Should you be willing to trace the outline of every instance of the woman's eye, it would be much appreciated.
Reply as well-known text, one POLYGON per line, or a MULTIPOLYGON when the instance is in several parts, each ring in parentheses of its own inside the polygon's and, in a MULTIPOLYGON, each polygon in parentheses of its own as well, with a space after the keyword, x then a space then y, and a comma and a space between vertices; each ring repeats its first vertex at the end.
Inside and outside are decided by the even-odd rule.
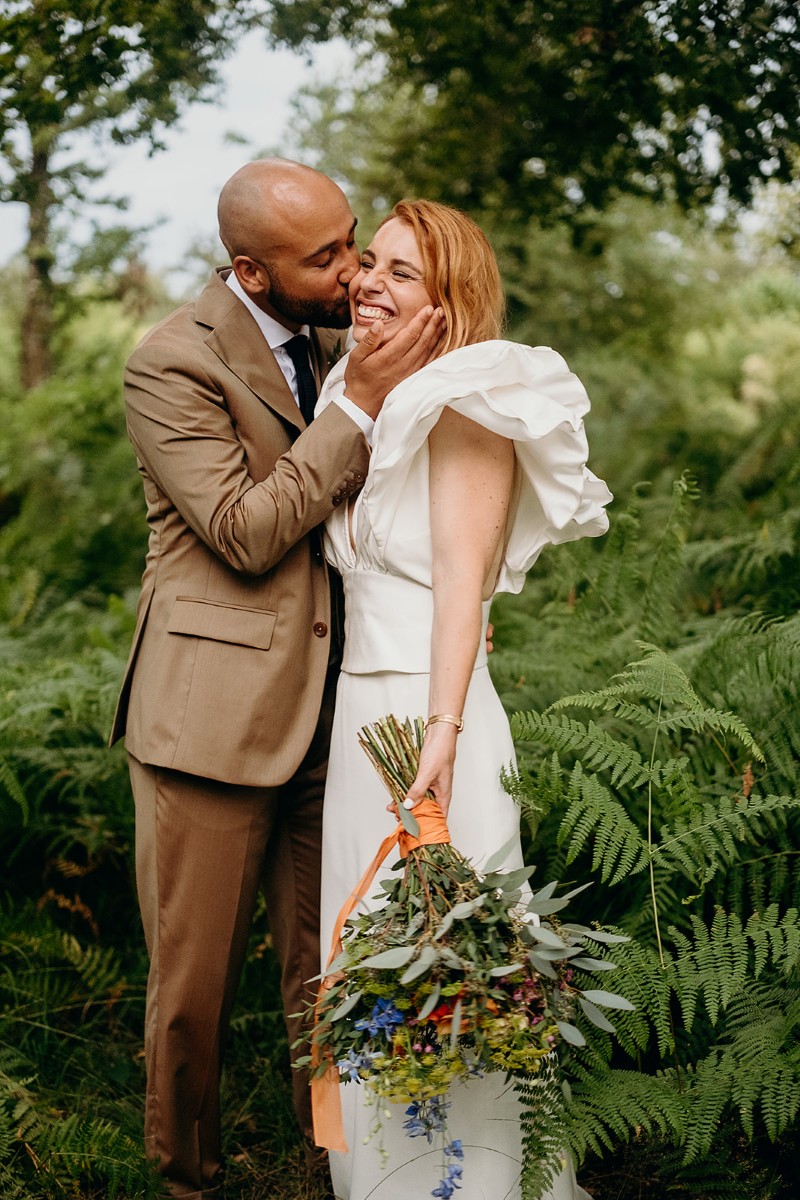
POLYGON ((359 264, 362 271, 366 271, 372 268, 372 263, 368 261, 362 259, 359 264))
POLYGON ((403 280, 408 280, 412 277, 407 273, 402 271, 396 270, 394 273, 395 278, 403 280))

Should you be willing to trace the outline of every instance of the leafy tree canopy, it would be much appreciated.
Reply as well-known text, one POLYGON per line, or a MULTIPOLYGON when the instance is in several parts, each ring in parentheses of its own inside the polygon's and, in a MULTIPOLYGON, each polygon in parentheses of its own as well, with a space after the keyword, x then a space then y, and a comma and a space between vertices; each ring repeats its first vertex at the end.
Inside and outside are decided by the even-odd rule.
MULTIPOLYGON (((763 178, 790 179, 800 125, 800 33, 795 0, 486 0, 473 10, 456 0, 273 0, 272 33, 294 46, 339 35, 368 46, 365 59, 385 63, 391 86, 412 85, 425 110, 413 129, 413 145, 401 139, 394 158, 428 195, 458 196, 465 208, 501 208, 509 218, 540 214, 571 217, 586 207, 599 207, 620 190, 676 199, 686 207, 722 199, 745 203, 763 178)), ((374 70, 364 92, 375 87, 374 70)))
POLYGON ((24 384, 31 387, 47 377, 52 367, 52 340, 58 323, 51 270, 56 257, 55 213, 85 200, 85 183, 102 175, 102 167, 85 162, 75 153, 72 138, 79 131, 103 132, 121 144, 143 137, 158 147, 160 131, 176 119, 187 100, 208 97, 222 59, 235 43, 235 34, 257 14, 260 0, 154 0, 144 5, 136 0, 0 0, 0 201, 15 201, 28 205, 28 302, 23 321, 21 373, 24 384))
POLYGON ((2 0, 0 10, 0 150, 13 163, 21 149, 12 136, 25 127, 35 146, 51 144, 54 139, 102 122, 112 122, 111 136, 121 143, 144 135, 154 140, 158 127, 177 119, 181 101, 198 94, 215 81, 219 56, 229 48, 233 31, 249 6, 232 0, 161 0, 145 5, 132 0, 2 0))

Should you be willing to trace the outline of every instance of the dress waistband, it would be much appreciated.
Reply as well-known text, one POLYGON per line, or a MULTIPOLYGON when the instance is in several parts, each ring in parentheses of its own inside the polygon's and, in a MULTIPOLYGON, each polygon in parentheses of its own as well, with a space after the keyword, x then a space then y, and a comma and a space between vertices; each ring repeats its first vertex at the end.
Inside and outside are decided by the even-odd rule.
MULTIPOLYGON (((343 574, 345 592, 345 635, 342 671, 359 674, 393 671, 410 674, 429 673, 433 608, 433 593, 431 588, 404 577, 360 569, 343 574)), ((485 666, 487 661, 485 637, 481 638, 475 668, 485 666)), ((490 601, 483 603, 483 631, 488 621, 490 601)))

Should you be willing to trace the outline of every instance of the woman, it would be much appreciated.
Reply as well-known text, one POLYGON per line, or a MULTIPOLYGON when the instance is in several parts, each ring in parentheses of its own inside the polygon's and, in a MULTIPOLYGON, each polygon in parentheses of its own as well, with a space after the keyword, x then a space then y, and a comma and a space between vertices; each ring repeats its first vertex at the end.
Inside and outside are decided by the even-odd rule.
MULTIPOLYGON (((476 225, 459 211, 426 201, 401 201, 379 228, 349 289, 356 342, 378 321, 388 340, 427 304, 444 309, 447 330, 441 356, 394 389, 376 423, 368 478, 356 501, 334 512, 326 527, 327 556, 343 576, 346 595, 345 650, 339 686, 324 811, 321 945, 327 950, 338 911, 391 827, 382 785, 356 740, 360 727, 392 711, 400 717, 426 715, 428 722, 418 775, 409 793, 409 806, 430 788, 447 816, 453 844, 477 865, 508 843, 508 869, 521 865, 518 809, 500 783, 500 769, 514 761, 509 726, 487 670, 484 638, 490 600, 499 591, 517 592, 543 545, 604 533, 609 490, 586 469, 587 447, 581 418, 589 406, 583 387, 556 352, 499 341, 504 301, 494 253, 476 225)), ((330 1154, 335 1194, 342 1200, 403 1200, 430 1195, 437 1182, 440 1152, 421 1138, 410 1140, 403 1131, 403 1108, 382 1120, 385 1157, 368 1141, 374 1113, 359 1087, 349 1084, 341 1090, 348 1154, 330 1154)), ((451 1088, 449 1129, 466 1147, 461 1200, 518 1198, 521 1153, 518 1100, 499 1074, 451 1088)), ((328 377, 317 411, 344 389, 344 365, 339 362, 328 377)), ((583 1196, 569 1165, 551 1194, 559 1200, 583 1196)))

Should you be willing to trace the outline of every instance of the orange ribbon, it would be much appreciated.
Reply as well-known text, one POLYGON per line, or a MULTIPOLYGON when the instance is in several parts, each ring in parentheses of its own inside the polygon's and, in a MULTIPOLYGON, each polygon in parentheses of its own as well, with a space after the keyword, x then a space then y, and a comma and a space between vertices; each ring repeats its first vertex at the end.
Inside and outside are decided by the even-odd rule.
MULTIPOLYGON (((342 906, 334 927, 328 962, 328 968, 342 951, 341 935, 346 921, 372 885, 378 870, 396 845, 401 857, 406 857, 410 850, 426 845, 447 844, 451 841, 445 817, 436 801, 426 796, 414 806, 413 814, 419 825, 419 836, 415 837, 406 831, 399 821, 394 831, 383 840, 375 856, 356 887, 342 906)), ((314 1141, 318 1146, 341 1152, 348 1151, 342 1124, 339 1069, 332 1062, 323 1075, 312 1078, 311 1089, 314 1141)), ((326 975, 321 983, 315 1007, 315 1023, 326 993, 336 980, 326 975)), ((312 1041, 312 1070, 319 1066, 319 1050, 312 1041)))

